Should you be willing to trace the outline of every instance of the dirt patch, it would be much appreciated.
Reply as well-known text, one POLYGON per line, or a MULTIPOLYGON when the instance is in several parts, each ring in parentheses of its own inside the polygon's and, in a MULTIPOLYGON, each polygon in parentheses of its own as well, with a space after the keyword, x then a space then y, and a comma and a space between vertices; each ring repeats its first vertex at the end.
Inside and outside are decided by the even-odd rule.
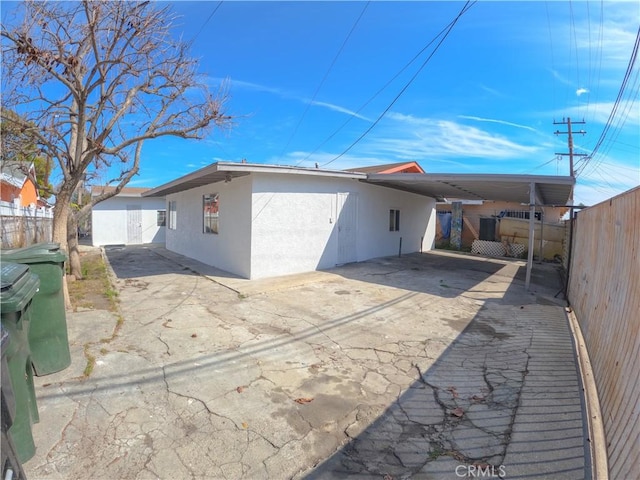
POLYGON ((118 294, 110 282, 105 262, 100 251, 96 251, 80 252, 83 277, 83 279, 68 282, 68 288, 72 306, 74 311, 81 309, 97 309, 115 311, 118 294))

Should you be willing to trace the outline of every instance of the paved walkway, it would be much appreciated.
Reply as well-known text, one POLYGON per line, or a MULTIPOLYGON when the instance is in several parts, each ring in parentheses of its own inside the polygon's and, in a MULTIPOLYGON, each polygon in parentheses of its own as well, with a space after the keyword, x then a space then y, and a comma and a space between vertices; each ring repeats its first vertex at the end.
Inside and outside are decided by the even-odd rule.
POLYGON ((308 479, 353 477, 374 478, 471 478, 475 477, 573 479, 589 478, 581 396, 581 387, 575 366, 571 337, 563 311, 555 306, 529 305, 503 308, 499 305, 487 305, 474 319, 465 330, 426 372, 419 372, 418 380, 372 425, 361 432, 347 432, 353 439, 336 454, 309 474, 308 479))
POLYGON ((379 259, 323 272, 257 282, 239 279, 160 248, 129 247, 107 251, 120 293, 122 316, 93 310, 68 315, 73 363, 66 371, 36 379, 41 422, 33 427, 38 452, 24 467, 30 479, 235 478, 432 478, 520 478, 581 479, 590 477, 579 379, 566 315, 553 296, 559 288, 557 274, 551 266, 539 266, 533 277, 534 293, 523 291, 524 263, 439 253, 379 259), (95 357, 95 369, 88 378, 82 375, 88 355, 95 357))

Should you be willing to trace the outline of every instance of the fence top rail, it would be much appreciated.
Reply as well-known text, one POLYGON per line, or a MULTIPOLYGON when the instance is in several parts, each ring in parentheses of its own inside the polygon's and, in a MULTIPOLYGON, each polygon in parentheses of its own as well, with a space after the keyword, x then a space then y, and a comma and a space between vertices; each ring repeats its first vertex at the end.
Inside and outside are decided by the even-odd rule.
POLYGON ((0 201, 0 215, 5 216, 34 216, 46 218, 53 218, 53 210, 49 208, 38 206, 21 206, 12 202, 0 201))

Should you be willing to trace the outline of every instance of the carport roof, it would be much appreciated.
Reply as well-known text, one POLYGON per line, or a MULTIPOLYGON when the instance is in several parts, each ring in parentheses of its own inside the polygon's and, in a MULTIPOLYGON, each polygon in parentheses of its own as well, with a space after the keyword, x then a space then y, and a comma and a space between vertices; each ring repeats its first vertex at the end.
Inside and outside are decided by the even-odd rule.
POLYGON ((530 186, 535 183, 536 197, 536 203, 542 205, 566 205, 571 197, 576 178, 565 176, 545 176, 493 174, 404 174, 369 174, 365 182, 390 188, 406 191, 439 199, 450 198, 476 200, 487 200, 516 202, 526 204, 530 204, 530 186))
POLYGON ((480 200, 507 201, 530 204, 530 186, 535 183, 536 204, 549 205, 566 205, 571 196, 575 180, 571 177, 493 174, 425 174, 405 173, 385 174, 335 170, 330 170, 285 166, 228 162, 218 162, 143 193, 143 196, 159 197, 218 182, 227 181, 254 173, 296 174, 353 179, 376 185, 410 192, 439 199, 448 198, 480 200))

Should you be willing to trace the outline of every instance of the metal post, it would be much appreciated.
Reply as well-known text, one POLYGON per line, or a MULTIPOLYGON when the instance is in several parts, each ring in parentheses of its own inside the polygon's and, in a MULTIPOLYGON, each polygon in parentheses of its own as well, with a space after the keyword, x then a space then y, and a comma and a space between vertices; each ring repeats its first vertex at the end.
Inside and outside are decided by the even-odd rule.
POLYGON ((543 238, 544 216, 544 208, 541 208, 540 217, 540 230, 539 251, 539 256, 538 263, 542 263, 544 259, 543 252, 543 238))
POLYGON ((535 182, 531 182, 530 187, 530 199, 529 228, 528 251, 527 269, 526 273, 525 288, 528 291, 530 287, 530 283, 532 266, 533 260, 534 238, 535 202, 536 197, 535 192, 535 182))

